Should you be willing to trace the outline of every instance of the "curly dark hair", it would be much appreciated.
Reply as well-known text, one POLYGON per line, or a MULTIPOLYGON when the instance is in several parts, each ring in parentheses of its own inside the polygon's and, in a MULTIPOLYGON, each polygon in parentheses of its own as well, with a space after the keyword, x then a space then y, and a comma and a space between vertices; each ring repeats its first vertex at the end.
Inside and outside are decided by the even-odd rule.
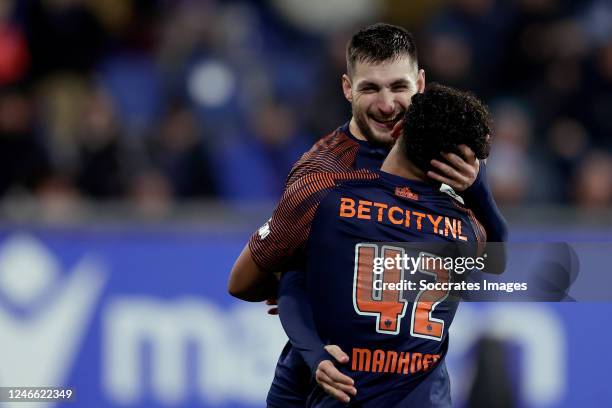
POLYGON ((376 23, 360 30, 354 34, 347 45, 346 51, 347 73, 351 75, 356 62, 363 62, 378 63, 395 59, 404 56, 408 56, 415 65, 418 65, 417 60, 417 50, 414 39, 411 33, 401 27, 384 23, 376 23))
POLYGON ((486 105, 472 94, 435 83, 428 86, 424 93, 414 95, 405 116, 401 146, 403 151, 412 163, 425 172, 431 169, 430 160, 435 159, 446 161, 441 157, 440 152, 452 152, 462 156, 457 146, 464 144, 471 148, 478 159, 485 159, 489 155, 491 143, 492 122, 491 115, 486 105))

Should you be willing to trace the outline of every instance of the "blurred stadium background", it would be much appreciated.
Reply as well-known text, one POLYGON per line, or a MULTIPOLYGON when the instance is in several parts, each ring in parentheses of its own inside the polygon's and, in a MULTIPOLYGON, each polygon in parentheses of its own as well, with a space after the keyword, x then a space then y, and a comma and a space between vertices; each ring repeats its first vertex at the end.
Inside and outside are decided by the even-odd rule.
MULTIPOLYGON (((512 241, 612 242, 612 3, 608 0, 311 0, 227 1, 213 0, 0 0, 0 386, 74 386, 81 407, 261 407, 284 339, 278 319, 266 315, 264 306, 234 302, 225 292, 227 273, 251 231, 267 219, 291 165, 316 139, 347 121, 351 112, 340 87, 346 41, 355 29, 379 20, 399 24, 415 33, 427 79, 471 90, 488 102, 496 119, 496 143, 488 167, 494 194, 510 222, 512 241)), ((453 326, 449 364, 457 407, 539 407, 612 406, 611 376, 612 308, 610 304, 463 304, 453 326)), ((611 271, 603 258, 601 274, 611 271)))

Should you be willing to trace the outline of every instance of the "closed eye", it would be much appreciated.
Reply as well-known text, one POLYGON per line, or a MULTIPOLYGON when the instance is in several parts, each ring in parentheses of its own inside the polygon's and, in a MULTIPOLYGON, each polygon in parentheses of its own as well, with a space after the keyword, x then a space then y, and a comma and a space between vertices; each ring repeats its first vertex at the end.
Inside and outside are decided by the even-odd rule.
POLYGON ((390 87, 393 92, 404 92, 410 90, 412 87, 410 83, 408 81, 404 80, 399 80, 393 82, 390 87))
POLYGON ((378 90, 378 88, 374 86, 368 85, 370 86, 365 86, 361 88, 360 87, 360 91, 366 93, 370 93, 377 92, 378 90))
POLYGON ((410 88, 409 86, 405 85, 400 85, 392 87, 392 91, 395 92, 404 92, 409 90, 410 88))

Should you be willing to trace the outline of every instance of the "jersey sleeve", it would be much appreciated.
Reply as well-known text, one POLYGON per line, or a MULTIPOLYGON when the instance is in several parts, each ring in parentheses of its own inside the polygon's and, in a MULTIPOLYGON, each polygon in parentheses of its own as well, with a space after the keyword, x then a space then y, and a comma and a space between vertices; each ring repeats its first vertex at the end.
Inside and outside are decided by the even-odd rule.
POLYGON ((301 178, 287 188, 272 216, 261 228, 252 235, 249 241, 249 247, 254 260, 261 269, 272 272, 283 271, 300 264, 298 256, 302 254, 309 235, 312 222, 319 204, 330 188, 335 185, 334 179, 324 174, 311 174, 301 178))
POLYGON ((265 271, 278 272, 289 270, 300 266, 304 255, 312 224, 320 203, 330 190, 339 183, 347 181, 377 179, 377 175, 367 170, 357 170, 359 171, 336 173, 313 173, 302 177, 288 187, 282 197, 271 218, 250 237, 249 246, 252 256, 257 265, 265 271))
POLYGON ((476 180, 463 194, 467 207, 474 211, 487 233, 487 241, 494 242, 506 242, 508 231, 507 223, 498 208, 496 204, 486 178, 486 165, 483 161, 480 165, 480 170, 476 180))
POLYGON ((346 135, 340 128, 334 132, 322 138, 294 164, 286 179, 286 189, 300 178, 313 173, 334 173, 345 172, 353 170, 357 154, 359 150, 359 144, 346 135))
POLYGON ((287 177, 283 196, 273 215, 249 240, 249 247, 254 260, 263 270, 279 271, 290 268, 291 264, 298 265, 295 255, 300 253, 307 240, 313 218, 319 203, 328 188, 334 185, 334 175, 351 171, 359 148, 359 144, 350 138, 339 129, 322 138, 295 163, 287 177))
POLYGON ((279 287, 278 306, 281 323, 292 345, 300 354, 309 367, 314 376, 319 363, 326 358, 334 362, 334 358, 325 351, 325 344, 321 339, 317 331, 306 288, 305 275, 296 271, 290 271, 283 274, 279 287))

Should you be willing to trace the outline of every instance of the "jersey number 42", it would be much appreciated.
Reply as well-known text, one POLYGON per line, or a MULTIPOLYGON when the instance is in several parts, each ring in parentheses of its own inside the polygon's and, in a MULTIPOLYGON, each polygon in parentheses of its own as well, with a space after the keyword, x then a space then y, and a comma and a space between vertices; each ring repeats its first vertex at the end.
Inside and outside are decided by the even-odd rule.
MULTIPOLYGON (((413 302, 405 301, 403 286, 405 270, 394 263, 391 268, 384 268, 382 273, 375 273, 374 264, 375 258, 384 259, 391 258, 395 260, 396 256, 404 257, 405 250, 400 247, 385 245, 381 246, 374 244, 357 244, 355 248, 355 260, 353 290, 353 303, 355 311, 360 315, 376 317, 376 332, 386 334, 397 335, 400 331, 401 320, 405 317, 407 310, 412 302, 412 312, 410 318, 410 332, 412 336, 441 341, 443 337, 444 323, 443 319, 436 319, 432 315, 437 305, 448 296, 448 291, 431 289, 419 291, 413 302)), ((420 262, 417 272, 433 276, 436 282, 449 282, 449 274, 447 270, 433 268, 429 270, 420 267, 427 262, 420 262)), ((421 253, 418 258, 437 257, 431 254, 421 253)))

